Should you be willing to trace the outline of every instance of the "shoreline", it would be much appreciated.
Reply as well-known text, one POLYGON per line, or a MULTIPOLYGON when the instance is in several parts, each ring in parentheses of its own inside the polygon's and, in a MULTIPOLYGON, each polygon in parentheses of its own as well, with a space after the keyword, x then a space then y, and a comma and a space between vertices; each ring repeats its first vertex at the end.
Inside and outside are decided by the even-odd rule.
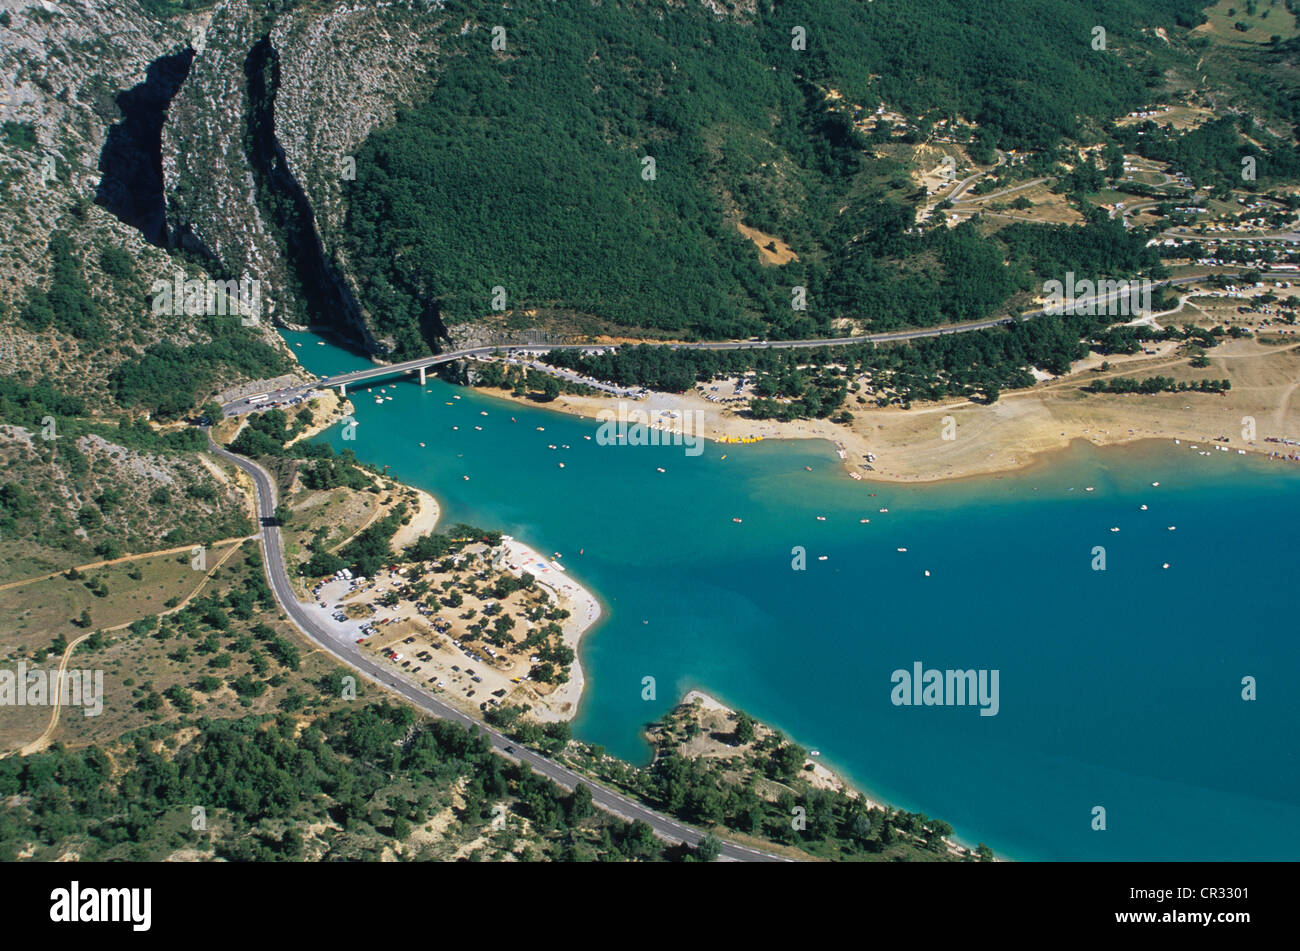
MULTIPOLYGON (((499 688, 502 699, 530 706, 529 715, 540 723, 574 719, 586 685, 578 654, 582 638, 602 615, 600 603, 591 591, 556 569, 534 547, 503 534, 500 549, 505 562, 499 569, 518 578, 526 571, 534 575, 536 585, 555 607, 566 609, 570 615, 561 622, 561 642, 573 650, 573 662, 568 668, 568 680, 546 693, 537 690, 538 684, 511 678, 512 670, 503 670, 475 654, 473 645, 457 645, 445 628, 430 627, 428 617, 436 613, 405 604, 380 604, 374 597, 403 582, 412 563, 403 560, 366 578, 360 587, 354 579, 324 578, 301 603, 342 645, 355 641, 391 665, 391 672, 425 694, 451 704, 476 720, 484 721, 483 706, 468 701, 477 693, 499 688), (395 666, 407 652, 418 665, 408 670, 395 666), (419 639, 425 641, 423 646, 405 647, 419 639), (339 609, 347 614, 346 619, 336 616, 339 609)), ((526 667, 514 674, 520 678, 528 671, 526 667)))
MULTIPOLYGON (((1216 447, 1208 435, 1192 436, 1167 432, 1136 432, 1137 420, 1126 421, 1122 428, 1109 419, 1099 423, 1094 421, 1074 434, 1067 436, 1070 429, 1055 420, 1052 428, 1063 430, 1053 441, 1058 444, 1013 450, 1005 459, 985 458, 959 472, 944 472, 928 478, 896 477, 880 472, 863 473, 863 481, 869 484, 921 484, 952 483, 991 477, 1001 478, 1047 468, 1058 463, 1064 452, 1081 447, 1081 443, 1100 449, 1125 449, 1131 452, 1144 452, 1160 443, 1172 451, 1176 439, 1182 439, 1187 450, 1192 442, 1211 451, 1216 447)), ((569 630, 580 613, 570 608, 572 616, 564 621, 564 643, 574 648, 574 661, 570 669, 570 683, 560 686, 546 698, 557 707, 567 702, 568 709, 557 715, 555 711, 534 709, 534 717, 540 720, 572 720, 577 714, 585 689, 585 677, 579 654, 581 636, 593 627, 601 616, 598 603, 595 612, 585 623, 576 623, 577 631, 569 630)), ((932 420, 935 427, 945 412, 969 412, 990 417, 990 422, 997 424, 1008 405, 1021 401, 1035 403, 1041 401, 1043 390, 1029 389, 1004 396, 1003 400, 990 406, 963 403, 959 406, 937 404, 908 411, 881 411, 880 415, 903 419, 932 420)), ((473 387, 476 392, 536 409, 548 410, 595 421, 594 417, 600 409, 612 408, 618 398, 563 396, 548 404, 522 398, 512 398, 507 391, 473 387), (588 401, 591 408, 577 405, 580 400, 588 401)), ((1099 407, 1106 412, 1149 412, 1149 405, 1164 398, 1114 397, 1090 397, 1078 401, 1091 413, 1099 407)), ((1217 397, 1179 395, 1165 401, 1200 400, 1223 415, 1225 431, 1232 432, 1230 420, 1240 417, 1225 404, 1230 402, 1217 397)), ((764 420, 776 433, 768 438, 791 439, 824 439, 835 446, 838 439, 823 432, 781 432, 799 424, 779 424, 764 420)), ((1262 442, 1263 436, 1277 434, 1277 427, 1261 425, 1261 444, 1246 449, 1247 457, 1268 461, 1268 450, 1262 442)), ((865 787, 855 786, 829 766, 826 772, 875 805, 883 804, 865 794, 865 787)), ((519 541, 517 551, 533 563, 550 561, 533 548, 519 541)), ((690 690, 682 702, 698 697, 727 708, 702 690, 690 690)), ((711 438, 710 450, 740 451, 739 447, 714 442, 718 437, 700 433, 706 438, 711 438)), ((948 837, 951 843, 967 850, 974 848, 954 836, 948 837)), ((804 421, 808 424, 823 424, 835 430, 844 430, 825 421, 804 421)), ((750 421, 734 417, 736 424, 747 427, 752 425, 750 421)), ((574 586, 595 600, 590 591, 573 581, 574 586)), ((975 432, 974 441, 982 437, 972 423, 968 429, 975 432)), ((1239 443, 1229 448, 1228 453, 1237 454, 1239 443)), ((845 461, 840 465, 846 472, 853 471, 845 461)), ((564 576, 551 571, 549 580, 564 576)), ((631 404, 642 408, 649 400, 631 404)), ((1283 408, 1283 419, 1293 418, 1283 408)), ((539 576, 539 582, 545 583, 549 578, 539 576)), ((989 450, 980 445, 981 455, 989 450)), ((963 431, 967 431, 967 423, 961 422, 963 431)), ((511 559, 517 550, 511 547, 511 559)))
POLYGON ((398 553, 424 535, 434 532, 441 517, 441 506, 433 495, 408 483, 395 479, 389 479, 395 484, 415 493, 417 497, 417 507, 408 523, 399 527, 390 541, 390 546, 398 553))
POLYGON ((545 697, 546 709, 534 708, 531 712, 540 722, 570 721, 576 717, 585 690, 585 676, 581 663, 580 648, 583 637, 593 628, 603 615, 600 602, 593 592, 562 572, 551 567, 551 561, 531 546, 509 535, 502 535, 502 544, 508 552, 511 573, 518 577, 526 570, 535 576, 539 586, 548 591, 557 605, 571 612, 561 625, 563 632, 562 642, 574 651, 574 659, 569 668, 569 679, 545 697))
MULTIPOLYGON (((833 767, 820 762, 821 757, 811 755, 815 747, 810 747, 804 765, 812 765, 813 783, 816 787, 846 794, 862 801, 868 809, 887 811, 911 811, 892 806, 868 793, 866 788, 833 767)), ((681 700, 673 709, 693 705, 697 700, 704 709, 716 711, 734 717, 738 711, 701 688, 691 688, 683 696, 681 700)), ((950 853, 960 856, 975 855, 976 846, 961 841, 955 834, 943 837, 950 853)), ((778 726, 767 721, 755 718, 757 722, 770 729, 779 731, 793 742, 797 742, 778 726)), ((994 861, 1007 861, 995 853, 994 861)))
MULTIPOLYGON (((628 404, 666 432, 678 427, 671 414, 694 421, 693 434, 709 441, 709 450, 740 451, 734 440, 751 436, 776 440, 821 439, 833 444, 845 475, 863 483, 882 485, 933 484, 1022 472, 1051 462, 1054 455, 1084 442, 1100 448, 1165 442, 1210 449, 1223 445, 1229 452, 1267 461, 1288 448, 1267 438, 1300 438, 1300 401, 1277 384, 1263 391, 1245 386, 1222 395, 1167 393, 1151 395, 1087 394, 1079 388, 1095 379, 1097 357, 1076 364, 1070 373, 1030 388, 1008 392, 992 405, 964 400, 918 405, 911 409, 855 407, 851 424, 831 423, 828 418, 784 422, 746 419, 695 389, 679 394, 651 391, 646 398, 628 404), (1243 419, 1258 420, 1258 435, 1248 440, 1243 437, 1243 419)), ((610 396, 566 394, 544 403, 500 389, 473 386, 476 392, 528 407, 593 420, 625 401, 610 396)), ((1300 354, 1295 347, 1267 348, 1249 340, 1228 341, 1216 348, 1216 361, 1264 361, 1270 373, 1292 380, 1300 373, 1300 354)), ((1118 361, 1107 375, 1171 370, 1184 361, 1164 352, 1154 360, 1118 361)), ((1222 363, 1206 373, 1226 373, 1222 363)))
MULTIPOLYGON (((856 786, 833 769, 822 764, 819 757, 812 756, 810 747, 809 755, 804 762, 813 766, 813 773, 817 780, 814 785, 836 791, 842 790, 847 794, 860 798, 868 808, 883 809, 890 808, 884 802, 869 795, 862 789, 856 786)), ((734 716, 739 710, 724 703, 711 694, 700 688, 692 688, 686 692, 678 706, 689 706, 698 700, 704 708, 734 716)), ((773 729, 780 729, 764 721, 760 721, 773 729)))

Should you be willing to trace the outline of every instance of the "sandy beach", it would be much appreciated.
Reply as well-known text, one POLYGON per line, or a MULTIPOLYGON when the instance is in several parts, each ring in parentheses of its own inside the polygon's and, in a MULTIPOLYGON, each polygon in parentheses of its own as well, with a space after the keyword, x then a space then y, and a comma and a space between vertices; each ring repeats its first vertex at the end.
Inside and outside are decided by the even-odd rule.
POLYGON ((352 403, 346 398, 340 398, 336 391, 329 389, 315 390, 312 399, 303 404, 312 414, 312 422, 297 435, 285 443, 286 448, 298 442, 308 440, 330 428, 342 418, 353 411, 352 403))
POLYGON ((579 654, 579 646, 582 636, 595 625, 601 614, 600 604, 594 595, 563 572, 552 567, 551 562, 531 547, 510 536, 503 536, 502 541, 508 552, 507 563, 516 577, 526 570, 533 574, 544 589, 548 590, 561 607, 569 610, 570 616, 563 623, 563 643, 574 651, 574 660, 569 670, 569 680, 545 698, 545 706, 535 707, 534 714, 540 721, 571 720, 576 714, 585 682, 579 654))
MULTIPOLYGON (((859 790, 853 787, 831 770, 820 763, 816 757, 810 755, 805 760, 805 767, 811 766, 811 770, 804 770, 811 773, 810 783, 815 787, 837 792, 842 791, 851 796, 862 799, 868 808, 879 809, 886 808, 883 804, 866 796, 859 790)), ((694 689, 686 692, 680 704, 684 706, 689 706, 698 702, 702 709, 716 712, 730 719, 735 717, 736 711, 705 692, 694 689)))
MULTIPOLYGON (((1017 470, 1065 449, 1078 439, 1103 447, 1152 440, 1205 444, 1218 440, 1229 448, 1267 456, 1278 448, 1267 437, 1300 438, 1300 400, 1292 399, 1300 376, 1300 342, 1270 345, 1246 338, 1225 341, 1208 352, 1210 366, 1197 370, 1167 342, 1152 348, 1155 354, 1111 355, 1107 370, 1100 370, 1103 359, 1094 355, 1075 364, 1066 376, 1045 379, 1032 388, 1005 393, 989 406, 962 399, 915 405, 909 410, 848 403, 855 419, 848 425, 817 419, 784 422, 750 419, 694 390, 682 394, 654 393, 629 405, 665 421, 672 413, 689 413, 698 423, 696 434, 716 442, 756 437, 767 439, 824 439, 842 452, 842 468, 867 482, 918 483, 958 479, 1017 470), (1234 387, 1226 394, 1164 393, 1149 395, 1086 394, 1079 388, 1095 380, 1122 376, 1144 378, 1155 374, 1179 380, 1231 378, 1234 387), (1243 439, 1243 419, 1255 420, 1256 439, 1243 439)), ((544 407, 589 419, 618 405, 618 399, 586 395, 562 395, 544 407)), ((728 443, 709 446, 706 452, 741 453, 747 447, 728 443)), ((508 391, 490 391, 511 400, 508 391)))
POLYGON ((417 497, 417 504, 409 523, 398 528, 391 541, 392 548, 399 552, 404 548, 412 544, 419 538, 435 531, 440 515, 440 505, 431 494, 408 485, 401 484, 406 491, 415 493, 417 497))

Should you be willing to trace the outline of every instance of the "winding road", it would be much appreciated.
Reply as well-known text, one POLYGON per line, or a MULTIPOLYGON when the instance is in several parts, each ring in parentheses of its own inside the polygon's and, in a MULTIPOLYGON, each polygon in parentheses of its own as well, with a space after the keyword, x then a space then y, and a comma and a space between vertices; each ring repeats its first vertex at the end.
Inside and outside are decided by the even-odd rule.
MULTIPOLYGON (((209 452, 239 467, 252 478, 256 488, 257 513, 261 527, 260 538, 266 574, 276 600, 289 620, 313 643, 372 682, 399 695, 432 716, 456 722, 486 735, 495 752, 523 763, 541 775, 570 790, 581 782, 591 790, 594 804, 625 821, 646 821, 658 837, 673 844, 684 842, 694 847, 705 836, 702 832, 648 808, 525 747, 448 704, 444 704, 364 655, 357 645, 336 638, 297 600, 286 568, 281 535, 274 518, 276 495, 274 483, 266 470, 248 458, 230 452, 212 441, 209 433, 209 452)), ((723 840, 721 857, 737 861, 781 862, 791 860, 723 840)))

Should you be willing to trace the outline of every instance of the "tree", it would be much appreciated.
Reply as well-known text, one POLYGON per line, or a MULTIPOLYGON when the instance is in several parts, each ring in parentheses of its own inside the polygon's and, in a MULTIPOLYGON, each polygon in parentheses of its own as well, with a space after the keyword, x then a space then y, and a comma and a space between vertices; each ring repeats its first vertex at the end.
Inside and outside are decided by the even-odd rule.
POLYGON ((737 714, 735 734, 735 740, 738 745, 744 745, 753 742, 755 735, 753 720, 747 713, 742 711, 737 714))
POLYGON ((709 832, 699 843, 695 848, 693 853, 697 860, 703 862, 713 862, 721 855, 722 844, 718 838, 709 832))
POLYGON ((769 775, 776 779, 788 781, 796 776, 806 759, 806 750, 794 743, 785 743, 774 750, 769 759, 769 775))
POLYGON ((567 817, 570 824, 573 824, 592 815, 593 811, 593 798, 590 790, 584 783, 578 783, 566 804, 567 817))

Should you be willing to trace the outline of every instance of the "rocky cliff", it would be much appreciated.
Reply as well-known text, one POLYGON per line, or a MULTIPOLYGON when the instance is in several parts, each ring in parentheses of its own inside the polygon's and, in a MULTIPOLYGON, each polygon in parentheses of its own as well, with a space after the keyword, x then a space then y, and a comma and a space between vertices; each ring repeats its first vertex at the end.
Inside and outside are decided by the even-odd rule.
POLYGON ((439 32, 450 27, 439 3, 304 4, 269 22, 244 0, 229 0, 216 6, 189 75, 172 106, 162 139, 170 231, 192 248, 219 260, 231 274, 258 276, 278 305, 272 312, 276 320, 293 324, 316 322, 331 325, 369 352, 385 353, 387 342, 373 338, 353 296, 347 268, 330 237, 342 221, 341 183, 353 175, 352 154, 373 128, 390 121, 400 105, 425 92, 433 82, 439 32))

